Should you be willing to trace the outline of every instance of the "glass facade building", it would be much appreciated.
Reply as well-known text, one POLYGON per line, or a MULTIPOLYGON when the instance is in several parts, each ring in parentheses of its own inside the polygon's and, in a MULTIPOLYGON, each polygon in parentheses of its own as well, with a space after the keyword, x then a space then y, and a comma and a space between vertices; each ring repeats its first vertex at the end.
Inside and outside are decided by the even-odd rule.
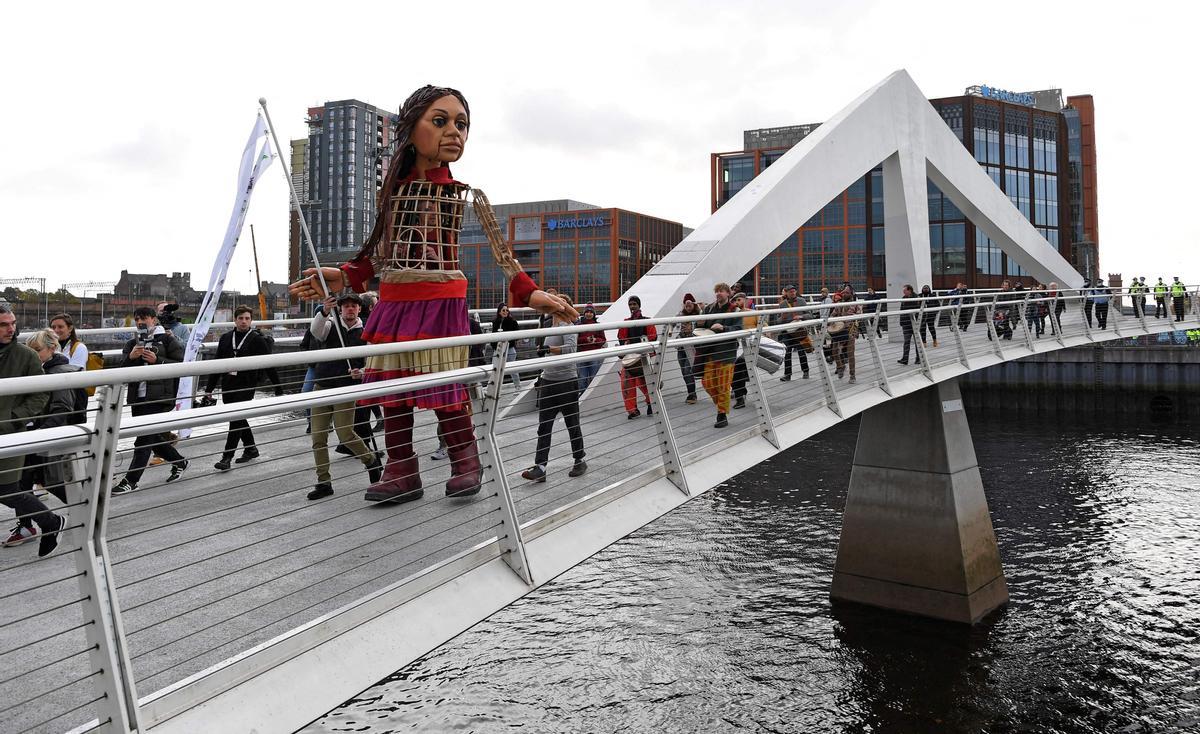
MULTIPOLYGON (((542 288, 554 288, 571 296, 576 303, 611 302, 651 268, 689 233, 681 224, 617 208, 599 208, 565 200, 495 206, 498 221, 505 227, 516 258, 542 288)), ((473 214, 465 217, 460 242, 460 265, 469 282, 468 302, 471 308, 494 308, 507 301, 507 281, 495 263, 485 237, 473 214)))
MULTIPOLYGON (((1028 104, 983 97, 977 94, 930 100, 949 128, 1040 234, 1083 273, 1082 248, 1075 247, 1089 217, 1095 221, 1094 136, 1089 125, 1086 135, 1080 131, 1081 146, 1091 140, 1091 199, 1071 185, 1072 158, 1068 145, 1068 122, 1078 116, 1075 100, 1087 100, 1087 120, 1092 121, 1090 97, 1070 98, 1064 107, 1057 89, 1025 95, 1028 104)), ((823 208, 742 279, 761 294, 777 294, 784 285, 796 284, 806 293, 848 282, 861 290, 869 284, 880 290, 885 287, 882 169, 871 170, 823 208)), ((934 185, 928 182, 929 234, 934 289, 951 288, 961 281, 972 287, 997 287, 1003 279, 1028 275, 1009 259, 934 185)), ((752 179, 817 127, 813 124, 745 132, 746 150, 712 155, 712 207, 714 212, 752 179)), ((1082 153, 1079 158, 1080 181, 1083 177, 1082 153)), ((1098 232, 1089 234, 1097 242, 1098 232)))

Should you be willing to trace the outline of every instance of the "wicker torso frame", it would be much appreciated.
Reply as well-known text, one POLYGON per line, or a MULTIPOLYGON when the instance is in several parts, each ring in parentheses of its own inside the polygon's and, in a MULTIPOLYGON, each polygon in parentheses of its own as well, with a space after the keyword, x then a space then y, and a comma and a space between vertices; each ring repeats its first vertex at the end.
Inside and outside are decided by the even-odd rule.
POLYGON ((385 234, 386 240, 380 243, 371 257, 376 271, 382 276, 393 274, 408 274, 411 279, 422 279, 419 274, 459 270, 458 239, 466 202, 467 186, 457 183, 434 183, 422 180, 403 183, 386 204, 390 223, 385 234))

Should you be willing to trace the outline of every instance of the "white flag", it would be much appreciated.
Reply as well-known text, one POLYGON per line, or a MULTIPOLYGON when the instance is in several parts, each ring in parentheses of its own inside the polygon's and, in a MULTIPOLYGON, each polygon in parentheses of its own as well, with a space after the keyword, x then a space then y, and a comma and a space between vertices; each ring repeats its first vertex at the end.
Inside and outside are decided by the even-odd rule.
MULTIPOLYGON (((207 291, 201 305, 185 351, 184 362, 193 362, 211 326, 216 308, 221 296, 227 272, 243 226, 254 186, 274 158, 265 123, 260 113, 243 151, 238 178, 238 186, 233 209, 221 248, 218 254, 211 273, 207 291)), ((189 376, 180 379, 175 409, 185 409, 191 407, 193 377, 189 376)))

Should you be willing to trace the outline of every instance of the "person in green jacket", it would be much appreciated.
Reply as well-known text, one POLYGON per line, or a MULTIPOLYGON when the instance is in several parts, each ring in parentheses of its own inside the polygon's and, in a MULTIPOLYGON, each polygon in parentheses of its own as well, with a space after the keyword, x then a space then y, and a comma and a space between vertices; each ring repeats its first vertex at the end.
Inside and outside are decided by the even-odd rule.
POLYGON ((1168 288, 1160 276, 1153 289, 1156 305, 1156 309, 1155 318, 1161 318, 1167 315, 1166 304, 1166 299, 1168 288))
POLYGON ((1175 276, 1169 291, 1172 299, 1176 322, 1182 322, 1184 319, 1184 314, 1186 289, 1184 285, 1180 280, 1178 276, 1175 276))
MULTIPOLYGON (((65 523, 30 492, 20 492, 20 480, 25 461, 24 455, 0 459, 0 503, 16 511, 17 525, 12 534, 4 543, 6 547, 18 545, 36 537, 23 521, 30 520, 37 525, 41 533, 38 555, 42 557, 50 554, 58 546, 58 535, 65 523)), ((6 304, 0 304, 0 378, 43 375, 41 362, 34 350, 16 342, 17 331, 15 315, 6 304)), ((35 392, 0 396, 0 436, 24 431, 28 422, 43 413, 49 401, 49 392, 35 392)))

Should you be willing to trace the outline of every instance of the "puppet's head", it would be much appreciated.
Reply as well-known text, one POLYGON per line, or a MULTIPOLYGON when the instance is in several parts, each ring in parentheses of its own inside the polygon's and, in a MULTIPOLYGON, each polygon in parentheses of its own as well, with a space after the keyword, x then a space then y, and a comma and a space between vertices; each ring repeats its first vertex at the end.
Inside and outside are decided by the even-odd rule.
POLYGON ((462 156, 463 148, 458 149, 439 147, 437 137, 440 130, 446 127, 457 127, 461 132, 462 145, 465 145, 469 124, 470 112, 468 103, 462 93, 452 88, 427 85, 412 93, 400 108, 396 142, 396 155, 390 168, 401 178, 409 175, 418 155, 444 163, 456 161, 462 156), (453 97, 456 101, 455 110, 443 109, 433 104, 444 97, 453 97), (466 119, 459 116, 460 111, 466 119), (461 110, 456 109, 461 104, 461 110))

